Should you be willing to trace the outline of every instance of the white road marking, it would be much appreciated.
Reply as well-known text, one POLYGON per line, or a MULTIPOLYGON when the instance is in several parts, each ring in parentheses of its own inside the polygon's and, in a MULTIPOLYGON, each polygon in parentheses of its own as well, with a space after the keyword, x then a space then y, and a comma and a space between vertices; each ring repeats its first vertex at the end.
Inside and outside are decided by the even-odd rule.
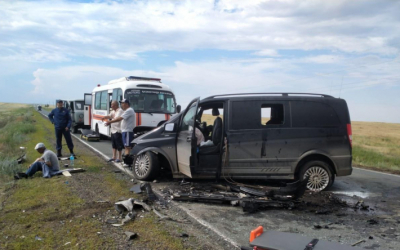
POLYGON ((366 171, 380 174, 385 175, 387 175, 395 177, 400 177, 400 175, 391 174, 377 171, 366 169, 359 168, 357 167, 353 167, 353 169, 356 169, 366 171))

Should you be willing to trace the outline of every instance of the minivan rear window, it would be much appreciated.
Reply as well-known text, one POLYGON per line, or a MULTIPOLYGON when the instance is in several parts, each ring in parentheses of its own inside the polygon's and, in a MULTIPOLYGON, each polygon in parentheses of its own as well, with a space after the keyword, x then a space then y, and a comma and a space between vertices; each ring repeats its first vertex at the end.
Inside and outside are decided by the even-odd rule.
POLYGON ((337 127, 340 125, 340 121, 334 109, 330 105, 323 103, 319 102, 307 101, 291 101, 292 126, 293 127, 337 127))

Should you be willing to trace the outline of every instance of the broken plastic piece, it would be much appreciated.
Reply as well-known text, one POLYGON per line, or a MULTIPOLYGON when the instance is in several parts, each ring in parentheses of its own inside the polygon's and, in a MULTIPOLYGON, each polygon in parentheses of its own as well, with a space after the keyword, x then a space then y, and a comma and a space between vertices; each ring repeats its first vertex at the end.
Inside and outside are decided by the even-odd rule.
POLYGON ((124 232, 127 237, 126 236, 126 241, 128 241, 136 238, 137 236, 137 234, 132 232, 126 231, 124 232))
POLYGON ((130 191, 135 193, 138 194, 142 193, 141 184, 137 184, 135 185, 130 188, 130 191))
POLYGON ((130 198, 130 199, 122 201, 115 203, 115 207, 118 212, 121 213, 125 211, 131 212, 133 209, 133 203, 134 199, 132 198, 130 198))

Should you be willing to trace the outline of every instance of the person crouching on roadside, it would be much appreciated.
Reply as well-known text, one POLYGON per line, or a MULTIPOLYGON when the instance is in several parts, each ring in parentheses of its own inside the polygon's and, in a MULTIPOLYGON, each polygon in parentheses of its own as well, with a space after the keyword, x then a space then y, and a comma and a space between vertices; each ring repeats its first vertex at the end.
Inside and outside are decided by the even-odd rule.
POLYGON ((123 143, 125 148, 125 154, 126 156, 130 154, 130 151, 132 146, 131 142, 133 139, 133 130, 135 126, 136 114, 132 108, 131 109, 130 104, 127 99, 123 99, 125 100, 120 101, 121 107, 124 111, 124 112, 121 116, 114 119, 105 123, 106 127, 107 126, 113 123, 120 122, 121 120, 121 127, 123 143))
POLYGON ((27 173, 19 173, 13 177, 17 179, 25 178, 33 176, 36 172, 41 171, 42 171, 44 179, 45 178, 50 178, 55 175, 59 170, 59 165, 58 158, 56 154, 50 150, 46 149, 45 145, 43 143, 39 143, 35 146, 35 150, 42 155, 41 157, 36 159, 34 163, 31 164, 26 172, 27 173))
MULTIPOLYGON (((122 150, 124 146, 122 139, 121 126, 121 122, 115 122, 110 125, 112 146, 113 155, 111 159, 109 159, 109 163, 110 162, 114 161, 118 163, 122 161, 122 150)), ((119 109, 119 105, 117 101, 112 101, 111 105, 112 111, 111 111, 109 116, 102 117, 102 121, 105 119, 115 119, 121 116, 124 112, 120 107, 119 109)))

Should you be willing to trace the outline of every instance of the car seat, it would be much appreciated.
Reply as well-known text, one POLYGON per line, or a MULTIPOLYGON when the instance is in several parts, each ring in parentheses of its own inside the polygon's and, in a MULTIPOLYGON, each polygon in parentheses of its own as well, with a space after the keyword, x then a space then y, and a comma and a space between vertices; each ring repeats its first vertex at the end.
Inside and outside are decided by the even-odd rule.
MULTIPOLYGON (((222 140, 222 119, 219 117, 217 117, 214 122, 212 136, 212 141, 214 145, 212 146, 208 146, 200 147, 199 150, 199 155, 214 154, 219 154, 220 144, 222 140)), ((213 112, 214 114, 214 109, 213 112)))

